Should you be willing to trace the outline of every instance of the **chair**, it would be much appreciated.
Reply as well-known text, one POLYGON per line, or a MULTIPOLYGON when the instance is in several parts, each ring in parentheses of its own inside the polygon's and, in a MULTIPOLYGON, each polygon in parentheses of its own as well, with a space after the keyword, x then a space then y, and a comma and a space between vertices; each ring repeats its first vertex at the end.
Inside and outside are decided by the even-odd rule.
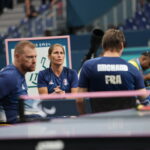
POLYGON ((139 10, 141 11, 136 11, 135 16, 135 18, 134 16, 135 20, 138 20, 144 17, 145 17, 145 15, 144 11, 143 11, 139 10))
POLYGON ((130 18, 126 20, 125 25, 125 29, 128 30, 133 28, 134 23, 134 19, 132 18, 130 18))
POLYGON ((49 4, 44 4, 46 5, 41 5, 39 8, 39 12, 42 13, 49 9, 49 7, 50 9, 49 4))
POLYGON ((147 18, 146 17, 142 17, 141 19, 136 22, 136 24, 138 27, 138 29, 146 29, 146 26, 149 24, 147 18))
POLYGON ((150 14, 150 3, 145 3, 144 7, 144 11, 147 12, 149 12, 150 14))
POLYGON ((15 26, 9 26, 8 31, 8 33, 12 34, 13 33, 17 31, 17 27, 15 26))

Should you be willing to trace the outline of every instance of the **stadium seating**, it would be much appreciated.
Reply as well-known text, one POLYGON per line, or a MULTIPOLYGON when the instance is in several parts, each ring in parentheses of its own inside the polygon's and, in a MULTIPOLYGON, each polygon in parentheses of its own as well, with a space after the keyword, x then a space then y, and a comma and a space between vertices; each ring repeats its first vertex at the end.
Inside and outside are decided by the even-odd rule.
POLYGON ((150 3, 146 2, 148 3, 145 3, 143 8, 137 9, 133 17, 131 18, 126 19, 125 23, 124 24, 124 25, 117 27, 120 29, 125 31, 128 30, 149 30, 150 28, 150 3))

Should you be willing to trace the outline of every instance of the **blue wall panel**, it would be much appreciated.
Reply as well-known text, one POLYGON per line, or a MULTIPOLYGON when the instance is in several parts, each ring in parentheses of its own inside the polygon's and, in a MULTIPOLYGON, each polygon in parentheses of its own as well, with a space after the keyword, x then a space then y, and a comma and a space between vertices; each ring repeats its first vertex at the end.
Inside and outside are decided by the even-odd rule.
MULTIPOLYGON (((74 35, 71 35, 71 43, 72 59, 73 68, 77 70, 79 69, 81 65, 81 61, 85 55, 88 51, 90 47, 90 42, 91 34, 87 34, 89 35, 82 35, 78 36, 74 35)), ((127 47, 147 47, 148 45, 148 40, 150 40, 150 30, 145 30, 147 31, 141 31, 125 32, 125 36, 127 41, 127 47)), ((4 54, 0 54, 0 69, 6 65, 5 55, 4 54)))
POLYGON ((73 27, 85 25, 89 24, 92 21, 98 17, 99 17, 109 10, 110 8, 122 0, 111 0, 107 1, 99 0, 68 0, 67 3, 67 11, 68 25, 69 27, 73 27))
POLYGON ((141 31, 133 31, 125 32, 126 42, 127 40, 127 46, 129 47, 146 46, 148 45, 148 41, 150 40, 150 30, 145 30, 141 31))
MULTIPOLYGON (((71 44, 72 56, 72 60, 73 68, 77 70, 81 67, 81 61, 85 55, 88 51, 90 47, 90 40, 91 36, 89 33, 88 35, 76 36, 71 36, 71 44)), ((127 47, 137 47, 138 49, 138 51, 134 51, 133 54, 129 53, 128 54, 132 54, 130 55, 133 59, 134 55, 135 57, 141 53, 141 52, 145 50, 145 48, 144 49, 141 47, 145 47, 150 51, 150 48, 147 47, 148 45, 148 40, 150 40, 150 31, 148 30, 146 31, 141 31, 125 32, 125 36, 127 41, 127 47)), ((132 48, 131 51, 133 50, 132 48)), ((126 53, 124 53, 125 54, 126 56, 126 53)))

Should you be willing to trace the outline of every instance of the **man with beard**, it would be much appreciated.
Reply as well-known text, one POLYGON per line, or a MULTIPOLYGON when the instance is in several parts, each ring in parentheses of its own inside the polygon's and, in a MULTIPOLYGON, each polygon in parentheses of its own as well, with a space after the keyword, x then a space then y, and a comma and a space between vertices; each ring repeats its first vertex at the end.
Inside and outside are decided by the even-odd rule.
POLYGON ((27 95, 27 86, 25 78, 25 74, 28 72, 34 71, 35 70, 36 62, 36 56, 37 56, 36 52, 35 45, 29 41, 20 41, 16 46, 14 52, 14 63, 7 66, 0 71, 0 102, 5 112, 6 118, 7 123, 16 123, 18 120, 18 97, 21 95, 27 95))
POLYGON ((132 59, 133 60, 129 60, 129 64, 130 63, 138 69, 143 75, 143 76, 145 83, 146 88, 149 89, 150 87, 150 73, 145 73, 146 70, 150 69, 150 51, 147 51, 143 52, 140 56, 140 57, 132 59))

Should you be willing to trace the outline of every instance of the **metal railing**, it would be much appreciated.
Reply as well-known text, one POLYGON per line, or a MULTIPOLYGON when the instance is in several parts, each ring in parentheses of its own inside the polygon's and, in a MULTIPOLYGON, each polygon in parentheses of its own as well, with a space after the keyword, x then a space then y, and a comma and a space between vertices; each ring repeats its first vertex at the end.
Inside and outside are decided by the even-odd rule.
POLYGON ((44 34, 45 30, 49 30, 51 33, 51 35, 56 35, 61 33, 61 29, 62 30, 66 29, 66 22, 67 18, 66 7, 66 0, 58 0, 58 2, 52 7, 48 6, 47 9, 43 10, 43 11, 40 15, 35 18, 31 19, 25 18, 20 21, 20 24, 16 25, 18 26, 13 26, 7 31, 9 32, 1 36, 0 34, 0 46, 2 54, 4 51, 5 53, 5 47, 4 42, 6 38, 15 38, 32 37, 45 36, 44 34))
POLYGON ((40 36, 44 35, 44 31, 46 30, 50 30, 52 33, 56 33, 57 35, 57 32, 65 28, 66 28, 66 0, 59 0, 56 4, 51 7, 48 6, 45 11, 35 18, 31 19, 24 18, 20 23, 16 29, 8 35, 11 38, 27 37, 31 37, 40 36))

